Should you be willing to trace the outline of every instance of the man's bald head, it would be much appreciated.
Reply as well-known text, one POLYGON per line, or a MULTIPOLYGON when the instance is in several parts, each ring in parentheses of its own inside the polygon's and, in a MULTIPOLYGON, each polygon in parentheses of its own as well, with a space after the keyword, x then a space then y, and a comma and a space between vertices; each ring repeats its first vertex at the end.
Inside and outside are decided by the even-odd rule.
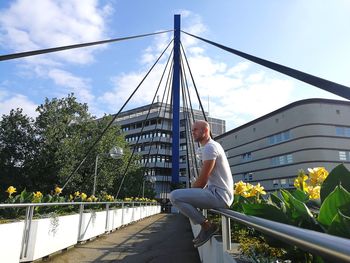
POLYGON ((203 145, 210 139, 210 127, 208 123, 208 122, 201 120, 197 120, 199 121, 195 121, 192 126, 192 135, 195 141, 198 142, 203 145))

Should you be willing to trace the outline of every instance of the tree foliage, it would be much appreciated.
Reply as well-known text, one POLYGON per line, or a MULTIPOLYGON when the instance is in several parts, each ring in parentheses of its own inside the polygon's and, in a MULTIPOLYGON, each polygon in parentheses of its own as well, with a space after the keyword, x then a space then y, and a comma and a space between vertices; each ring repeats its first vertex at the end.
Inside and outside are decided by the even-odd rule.
MULTIPOLYGON (((29 191, 37 191, 48 192, 53 189, 55 185, 63 186, 71 174, 71 179, 64 190, 67 194, 77 191, 85 192, 89 194, 92 192, 96 156, 99 156, 98 163, 97 192, 103 191, 112 194, 116 194, 131 153, 118 125, 112 125, 97 144, 91 150, 84 162, 76 172, 72 174, 97 139, 111 120, 112 116, 105 116, 101 119, 97 119, 89 113, 87 105, 78 102, 72 93, 64 98, 47 100, 37 108, 38 116, 33 119, 24 114, 21 109, 12 110, 8 115, 3 115, 0 121, 0 182, 2 197, 5 189, 10 185, 15 185, 19 189, 25 188, 29 191), (124 148, 124 155, 117 160, 109 157, 108 153, 113 146, 124 148)), ((130 180, 125 180, 126 185, 122 189, 119 196, 132 196, 127 192, 136 193, 139 188, 139 180, 143 178, 141 169, 133 161, 125 176, 130 180)))

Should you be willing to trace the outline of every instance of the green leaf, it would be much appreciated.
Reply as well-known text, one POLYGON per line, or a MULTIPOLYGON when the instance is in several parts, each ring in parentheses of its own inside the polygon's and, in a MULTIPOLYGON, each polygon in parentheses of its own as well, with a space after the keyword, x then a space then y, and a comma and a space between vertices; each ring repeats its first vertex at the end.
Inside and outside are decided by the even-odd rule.
POLYGON ((334 191, 329 194, 323 202, 321 206, 320 211, 318 218, 318 221, 325 226, 330 226, 332 222, 337 214, 340 207, 349 206, 350 206, 350 193, 340 185, 334 189, 334 191))
POLYGON ((27 190, 25 189, 21 192, 20 197, 20 203, 26 203, 31 202, 33 197, 33 193, 25 191, 27 190))
MULTIPOLYGON (((335 235, 346 238, 350 238, 350 216, 348 216, 341 212, 342 209, 339 209, 336 215, 333 219, 329 228, 328 231, 329 234, 335 235)), ((347 208, 349 211, 350 209, 349 207, 348 207, 347 208)))
POLYGON ((246 215, 250 215, 260 217, 265 219, 274 221, 287 224, 290 224, 290 221, 286 215, 278 208, 274 205, 268 204, 260 204, 244 203, 246 204, 242 204, 242 206, 243 210, 246 215))
POLYGON ((282 208, 283 200, 278 197, 276 192, 275 192, 271 194, 270 195, 269 197, 271 204, 275 204, 277 207, 282 208))
POLYGON ((348 169, 342 164, 341 164, 337 166, 329 173, 329 174, 321 186, 320 194, 322 203, 324 202, 324 201, 327 197, 335 188, 337 186, 341 184, 349 193, 350 191, 350 173, 348 169))
POLYGON ((294 219, 302 217, 303 218, 308 220, 313 217, 312 213, 310 211, 304 203, 295 198, 292 194, 285 190, 281 190, 281 192, 285 202, 289 205, 286 207, 290 209, 290 213, 293 217, 294 219))
POLYGON ((281 192, 282 196, 285 201, 287 210, 287 214, 292 220, 293 224, 297 226, 306 228, 318 231, 324 231, 320 226, 313 216, 313 215, 305 203, 302 202, 293 197, 292 194, 285 190, 281 190, 281 192))
POLYGON ((297 189, 291 192, 291 193, 294 198, 302 202, 304 202, 309 200, 308 194, 303 191, 299 189, 297 189))

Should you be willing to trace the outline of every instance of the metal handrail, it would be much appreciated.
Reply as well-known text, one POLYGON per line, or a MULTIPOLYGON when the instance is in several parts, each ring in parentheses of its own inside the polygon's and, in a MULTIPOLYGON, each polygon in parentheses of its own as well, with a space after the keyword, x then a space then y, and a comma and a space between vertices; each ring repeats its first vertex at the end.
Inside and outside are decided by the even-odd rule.
MULTIPOLYGON (((124 210, 125 204, 131 204, 132 207, 135 207, 135 204, 139 204, 140 208, 143 205, 158 205, 158 202, 134 201, 120 201, 108 202, 70 202, 48 203, 24 203, 10 204, 6 204, 0 203, 0 209, 13 208, 22 208, 20 207, 26 208, 24 222, 21 250, 20 259, 24 260, 27 258, 28 246, 30 235, 29 235, 31 228, 34 212, 34 207, 53 206, 66 206, 79 205, 79 223, 78 230, 79 228, 78 236, 79 238, 81 227, 82 221, 82 217, 84 210, 84 206, 95 205, 106 205, 106 231, 108 226, 109 216, 109 210, 112 208, 109 206, 116 204, 121 204, 122 208, 122 223, 124 219, 124 210)), ((134 219, 134 210, 132 216, 134 219)))
POLYGON ((231 219, 237 222, 253 228, 263 233, 289 244, 294 245, 304 250, 321 256, 328 259, 332 262, 350 262, 350 239, 343 238, 307 229, 305 229, 289 225, 252 216, 248 216, 228 209, 211 209, 208 211, 222 215, 223 228, 225 232, 223 230, 223 244, 224 250, 230 248, 231 240, 231 234, 227 235, 230 222, 226 219, 231 219))
POLYGON ((159 204, 155 202, 135 201, 116 201, 114 202, 69 202, 49 203, 24 203, 8 204, 0 203, 0 209, 3 208, 8 208, 27 207, 47 206, 56 206, 75 205, 103 205, 107 204, 111 205, 116 204, 130 204, 134 203, 141 204, 155 204, 153 205, 159 204))

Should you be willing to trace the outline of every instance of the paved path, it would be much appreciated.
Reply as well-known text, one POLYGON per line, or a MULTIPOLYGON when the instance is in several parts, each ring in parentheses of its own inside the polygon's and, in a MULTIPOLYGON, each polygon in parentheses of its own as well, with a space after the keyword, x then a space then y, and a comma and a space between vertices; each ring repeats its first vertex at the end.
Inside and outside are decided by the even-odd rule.
POLYGON ((183 216, 179 214, 159 214, 120 229, 108 235, 104 235, 92 241, 87 242, 84 244, 79 244, 69 250, 48 258, 45 262, 58 263, 73 263, 77 262, 92 263, 103 262, 152 263, 199 263, 200 261, 197 250, 193 247, 192 240, 193 238, 189 221, 183 216))

